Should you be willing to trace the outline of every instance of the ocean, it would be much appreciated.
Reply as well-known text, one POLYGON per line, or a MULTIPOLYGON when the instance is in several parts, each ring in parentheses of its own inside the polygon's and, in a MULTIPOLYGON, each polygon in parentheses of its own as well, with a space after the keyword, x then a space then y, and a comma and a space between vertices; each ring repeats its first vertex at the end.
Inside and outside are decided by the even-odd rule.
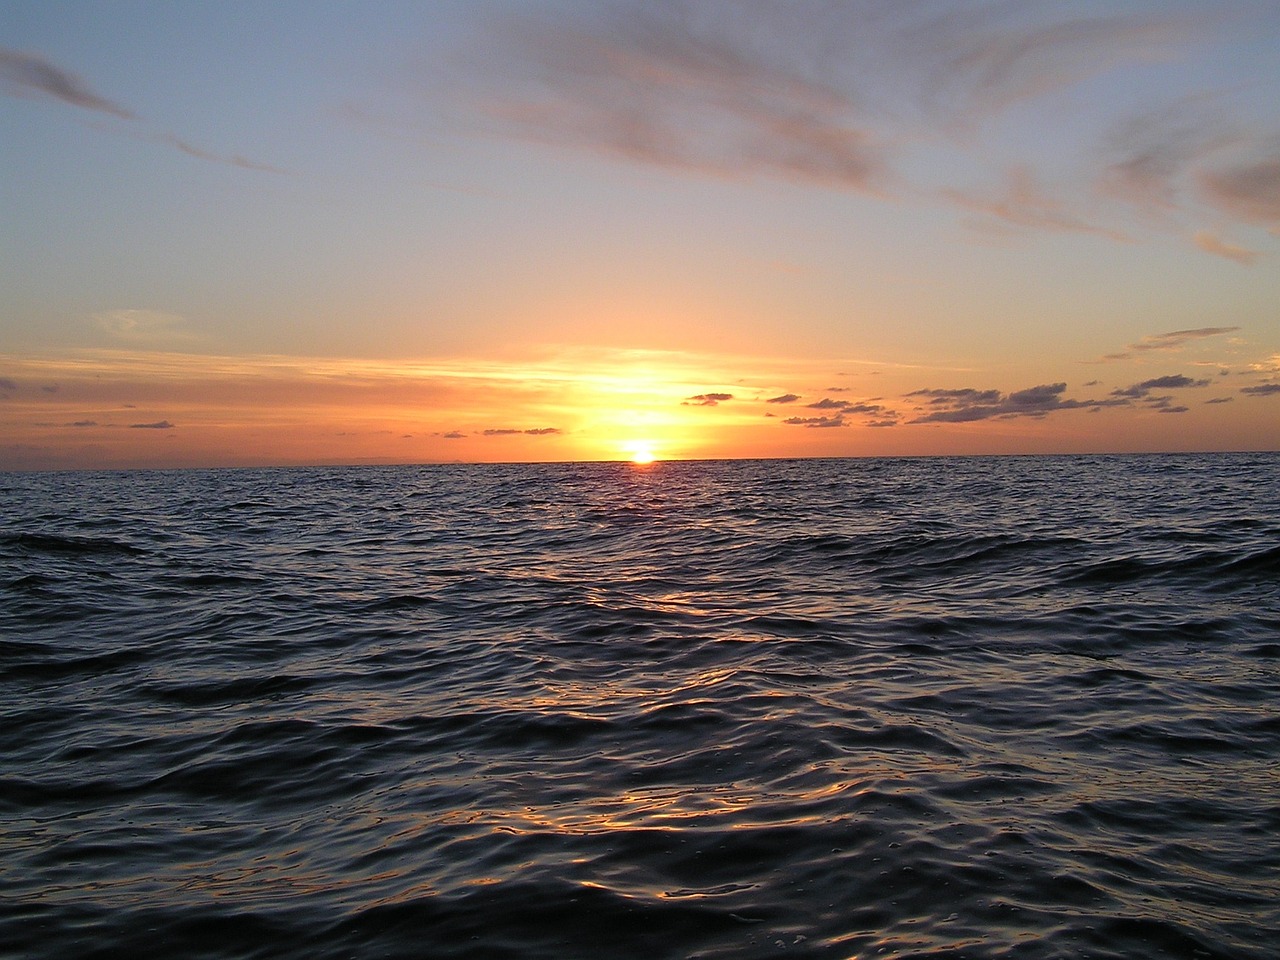
POLYGON ((1280 454, 1218 454, 366 467, 0 474, 0 954, 6 957, 375 958, 1274 958, 1280 938, 1280 454))

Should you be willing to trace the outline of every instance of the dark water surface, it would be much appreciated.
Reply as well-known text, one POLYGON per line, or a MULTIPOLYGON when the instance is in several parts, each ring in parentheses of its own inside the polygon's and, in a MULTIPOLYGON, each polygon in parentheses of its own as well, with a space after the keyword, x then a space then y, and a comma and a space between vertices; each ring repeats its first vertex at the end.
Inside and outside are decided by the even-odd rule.
POLYGON ((0 475, 0 951, 16 957, 767 957, 1268 958, 1280 942, 1280 455, 1210 455, 423 467, 0 475))

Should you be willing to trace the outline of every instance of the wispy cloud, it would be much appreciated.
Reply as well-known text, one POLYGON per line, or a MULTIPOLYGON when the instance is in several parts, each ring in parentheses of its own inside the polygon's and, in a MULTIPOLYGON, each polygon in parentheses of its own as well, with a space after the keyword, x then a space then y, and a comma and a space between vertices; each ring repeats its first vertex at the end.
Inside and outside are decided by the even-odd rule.
MULTIPOLYGON (((765 5, 743 0, 609 0, 531 12, 487 26, 469 83, 470 118, 482 117, 489 131, 672 169, 732 178, 763 176, 888 199, 945 203, 982 227, 1091 234, 1117 241, 1134 240, 1133 213, 1143 227, 1193 236, 1225 220, 1274 228, 1280 223, 1280 161, 1265 131, 1280 129, 1275 110, 1234 121, 1231 108, 1242 92, 1208 87, 1197 64, 1221 53, 1212 45, 1228 28, 1276 32, 1276 22, 1234 1, 1203 9, 1134 0, 1097 12, 1047 0, 982 0, 961 4, 939 0, 790 0, 765 5), (1161 72, 1160 83, 1128 83, 1132 96, 1072 121, 1098 124, 1073 138, 1071 166, 1040 146, 1060 136, 1042 123, 1061 106, 1055 99, 1115 70, 1161 72), (952 171, 978 171, 962 183, 952 171)), ((1250 250, 1221 239, 1197 241, 1206 252, 1246 263, 1250 250)))
POLYGON ((248 170, 273 173, 285 173, 283 169, 272 165, 253 161, 239 154, 225 155, 200 148, 171 133, 164 133, 154 138, 159 142, 173 146, 181 152, 197 159, 233 166, 248 170))
POLYGON ((1247 221, 1260 224, 1274 230, 1280 229, 1280 149, 1272 155, 1223 169, 1203 172, 1199 181, 1210 200, 1222 209, 1247 221))
POLYGON ((21 96, 49 98, 73 106, 114 116, 126 120, 136 119, 136 115, 126 108, 94 92, 82 78, 59 67, 40 55, 0 47, 0 79, 12 94, 21 96))
POLYGON ((651 164, 732 177, 760 173, 864 191, 880 191, 890 171, 880 139, 860 123, 854 95, 792 59, 740 33, 714 4, 678 2, 661 5, 613 4, 589 16, 530 15, 509 21, 501 35, 505 86, 482 101, 482 109, 500 128, 528 139, 570 144, 651 164))
POLYGON ((1193 238, 1193 242, 1202 250, 1247 266, 1253 265, 1259 257, 1259 252, 1228 242, 1212 232, 1206 230, 1197 232, 1193 238))
POLYGON ((13 96, 46 99, 107 115, 129 124, 119 127, 131 136, 168 145, 194 158, 260 172, 284 172, 277 167, 251 160, 241 155, 224 155, 201 148, 171 132, 148 133, 138 126, 139 116, 132 110, 95 92, 82 78, 37 54, 0 47, 0 85, 13 96))
POLYGON ((1066 203, 1049 195, 1037 180, 1031 169, 1025 165, 1018 165, 1006 171, 1003 185, 997 191, 985 194, 957 189, 943 189, 942 195, 960 208, 1011 226, 1043 230, 1088 233, 1119 240, 1128 239, 1123 232, 1091 221, 1076 213, 1066 203))
POLYGON ((1078 83, 1120 65, 1166 59, 1187 43, 1190 24, 1183 18, 1159 13, 1114 13, 1083 17, 1066 5, 1036 3, 982 3, 962 4, 927 2, 899 5, 901 21, 890 42, 913 63, 925 65, 925 97, 952 115, 972 116, 997 112, 1016 104, 1078 83))
POLYGON ((1125 351, 1106 355, 1101 360, 1132 360, 1134 354, 1156 351, 1177 351, 1190 342, 1235 332, 1239 330, 1239 326, 1226 326, 1224 327, 1207 327, 1179 330, 1148 336, 1137 342, 1129 344, 1125 351))
POLYGON ((158 310, 142 309, 121 309, 97 313, 91 318, 96 327, 118 341, 134 344, 146 344, 177 343, 191 341, 197 338, 186 327, 186 319, 179 315, 158 310))
POLYGON ((1227 326, 1223 327, 1205 327, 1180 330, 1149 336, 1138 342, 1129 345, 1129 349, 1136 351, 1175 350, 1189 342, 1200 339, 1223 335, 1241 330, 1238 326, 1227 326))
POLYGON ((1197 93, 1126 116, 1104 133, 1100 152, 1104 165, 1098 177, 1098 186, 1104 195, 1127 202, 1147 217, 1167 217, 1187 204, 1185 176, 1188 170, 1220 150, 1240 141, 1241 135, 1227 112, 1227 103, 1222 96, 1197 93))
POLYGON ((1280 394, 1280 383, 1270 383, 1241 388, 1240 392, 1244 394, 1259 396, 1267 396, 1280 394))
POLYGON ((162 430, 173 429, 176 425, 166 420, 161 421, 130 424, 129 426, 134 429, 157 429, 162 430))

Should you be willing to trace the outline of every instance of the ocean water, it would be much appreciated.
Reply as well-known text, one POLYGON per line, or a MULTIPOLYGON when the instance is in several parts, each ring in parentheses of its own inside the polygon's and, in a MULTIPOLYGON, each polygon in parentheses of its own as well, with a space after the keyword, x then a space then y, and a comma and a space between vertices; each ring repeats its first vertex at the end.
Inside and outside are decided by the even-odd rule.
POLYGON ((0 474, 0 955, 16 957, 935 958, 1268 958, 1280 942, 1280 454, 715 462, 0 474))

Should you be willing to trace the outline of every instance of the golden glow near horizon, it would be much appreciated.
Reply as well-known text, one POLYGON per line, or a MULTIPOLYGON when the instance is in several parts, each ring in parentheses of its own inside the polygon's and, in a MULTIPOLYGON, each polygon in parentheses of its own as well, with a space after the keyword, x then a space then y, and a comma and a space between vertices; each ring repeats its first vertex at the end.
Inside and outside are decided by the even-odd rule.
POLYGON ((1280 373, 1280 363, 1272 350, 1250 359, 1247 344, 1217 328, 1169 333, 1137 345, 1136 360, 1097 359, 1082 386, 1031 381, 1019 391, 952 386, 972 382, 970 372, 842 361, 785 360, 680 352, 560 348, 524 358, 385 361, 331 358, 223 357, 152 351, 83 351, 73 357, 37 359, 2 355, 0 430, 7 442, 6 468, 375 462, 701 459, 729 457, 1143 450, 1169 446, 1159 429, 1177 413, 1182 449, 1261 448, 1275 435, 1274 398, 1256 383, 1280 373), (1158 375, 1173 357, 1194 375, 1158 375))

